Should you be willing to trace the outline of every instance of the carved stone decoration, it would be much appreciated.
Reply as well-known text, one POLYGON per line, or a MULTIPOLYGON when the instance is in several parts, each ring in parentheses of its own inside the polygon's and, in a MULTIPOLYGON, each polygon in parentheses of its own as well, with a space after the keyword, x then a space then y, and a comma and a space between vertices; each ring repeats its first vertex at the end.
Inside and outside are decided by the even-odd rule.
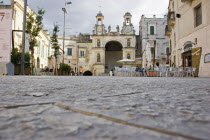
POLYGON ((111 31, 111 26, 109 24, 108 29, 109 34, 111 31))
POLYGON ((116 29, 119 34, 119 29, 120 31, 119 26, 119 25, 117 25, 116 29))

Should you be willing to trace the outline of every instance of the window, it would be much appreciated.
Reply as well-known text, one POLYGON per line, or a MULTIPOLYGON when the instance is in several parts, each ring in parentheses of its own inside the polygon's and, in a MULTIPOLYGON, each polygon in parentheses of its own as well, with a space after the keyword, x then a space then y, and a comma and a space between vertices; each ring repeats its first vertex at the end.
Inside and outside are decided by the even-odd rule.
POLYGON ((102 25, 102 19, 100 17, 98 20, 98 25, 102 25))
POLYGON ((129 39, 127 39, 127 47, 130 47, 131 45, 131 40, 129 39))
POLYGON ((200 3, 199 5, 194 8, 195 18, 195 27, 196 27, 202 24, 202 7, 200 3))
POLYGON ((98 47, 102 46, 100 45, 101 43, 100 44, 100 39, 97 39, 97 47, 98 47))
POLYGON ((127 55, 127 59, 131 59, 130 54, 129 52, 127 55))
POLYGON ((67 54, 68 56, 72 56, 72 48, 67 48, 67 54))
POLYGON ((168 46, 166 49, 166 54, 168 55, 170 52, 170 50, 168 46))
POLYGON ((85 56, 85 52, 84 51, 80 51, 80 56, 83 57, 85 56))
POLYGON ((37 50, 37 54, 40 54, 40 50, 41 42, 39 40, 37 50))
POLYGON ((42 45, 41 56, 44 57, 44 45, 42 45))
POLYGON ((130 25, 130 19, 128 18, 126 18, 126 25, 130 25))
POLYGON ((154 47, 151 47, 151 52, 153 58, 154 56, 154 47))
POLYGON ((97 57, 97 62, 101 62, 100 55, 98 52, 97 57))
POLYGON ((154 31, 154 26, 150 26, 150 35, 154 35, 155 34, 154 31))

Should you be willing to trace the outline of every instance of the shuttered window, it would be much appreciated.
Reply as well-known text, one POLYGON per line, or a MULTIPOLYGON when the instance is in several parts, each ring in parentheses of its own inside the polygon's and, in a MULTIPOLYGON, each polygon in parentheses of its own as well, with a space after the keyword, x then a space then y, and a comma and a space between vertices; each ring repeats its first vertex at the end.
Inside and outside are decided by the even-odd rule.
POLYGON ((67 50, 67 54, 68 56, 72 56, 72 48, 68 48, 67 50))
POLYGON ((170 52, 169 48, 167 46, 166 50, 166 54, 169 54, 170 52))
POLYGON ((80 57, 84 57, 85 56, 85 52, 84 51, 80 51, 80 57))
POLYGON ((202 24, 202 7, 200 3, 199 5, 194 8, 195 13, 194 11, 195 15, 195 27, 196 27, 202 24))
POLYGON ((154 35, 154 26, 150 26, 150 35, 154 35))

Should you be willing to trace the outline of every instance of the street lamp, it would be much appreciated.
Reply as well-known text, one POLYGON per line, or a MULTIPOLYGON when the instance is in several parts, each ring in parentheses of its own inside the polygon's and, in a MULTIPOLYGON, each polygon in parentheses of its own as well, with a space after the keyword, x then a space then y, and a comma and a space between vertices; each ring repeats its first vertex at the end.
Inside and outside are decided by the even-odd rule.
POLYGON ((156 40, 154 40, 154 52, 152 53, 154 53, 153 66, 153 70, 154 72, 155 63, 155 59, 156 55, 155 57, 156 44, 156 40))
POLYGON ((22 40, 22 46, 21 61, 21 70, 20 75, 24 75, 25 63, 25 38, 26 24, 26 20, 27 6, 27 0, 24 0, 24 10, 23 21, 23 25, 22 40))
MULTIPOLYGON (((63 9, 62 10, 64 13, 64 21, 63 34, 63 52, 62 63, 64 63, 64 58, 65 50, 64 46, 65 48, 65 15, 67 12, 66 8, 61 8, 63 9)), ((65 2, 65 6, 66 7, 66 5, 71 4, 73 3, 71 2, 65 2)))

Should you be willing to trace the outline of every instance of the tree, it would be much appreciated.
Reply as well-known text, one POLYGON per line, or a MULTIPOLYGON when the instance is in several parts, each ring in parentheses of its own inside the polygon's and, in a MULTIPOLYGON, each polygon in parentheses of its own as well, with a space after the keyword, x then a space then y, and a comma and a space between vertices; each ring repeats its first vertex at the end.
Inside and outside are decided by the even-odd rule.
POLYGON ((26 32, 29 36, 30 37, 29 44, 30 49, 31 53, 32 70, 32 74, 34 74, 34 47, 37 46, 37 38, 39 34, 39 33, 42 29, 43 25, 42 26, 43 16, 45 13, 46 12, 42 9, 38 9, 38 13, 36 15, 34 12, 30 13, 27 14, 26 28, 26 32))
MULTIPOLYGON (((20 66, 21 60, 21 52, 19 52, 17 48, 14 48, 11 53, 11 62, 16 66, 20 66)), ((25 61, 26 65, 25 63, 26 68, 29 67, 30 67, 30 54, 29 53, 25 53, 25 61)))
POLYGON ((53 50, 54 48, 54 52, 53 56, 55 57, 55 62, 56 60, 55 65, 55 72, 57 76, 57 68, 58 70, 57 65, 57 59, 60 54, 61 54, 59 50, 60 48, 59 44, 58 43, 58 38, 59 26, 55 24, 54 26, 53 33, 51 37, 51 42, 53 50))
POLYGON ((69 74, 71 72, 71 68, 68 64, 62 63, 60 63, 60 69, 59 69, 61 73, 62 71, 62 74, 69 74))

